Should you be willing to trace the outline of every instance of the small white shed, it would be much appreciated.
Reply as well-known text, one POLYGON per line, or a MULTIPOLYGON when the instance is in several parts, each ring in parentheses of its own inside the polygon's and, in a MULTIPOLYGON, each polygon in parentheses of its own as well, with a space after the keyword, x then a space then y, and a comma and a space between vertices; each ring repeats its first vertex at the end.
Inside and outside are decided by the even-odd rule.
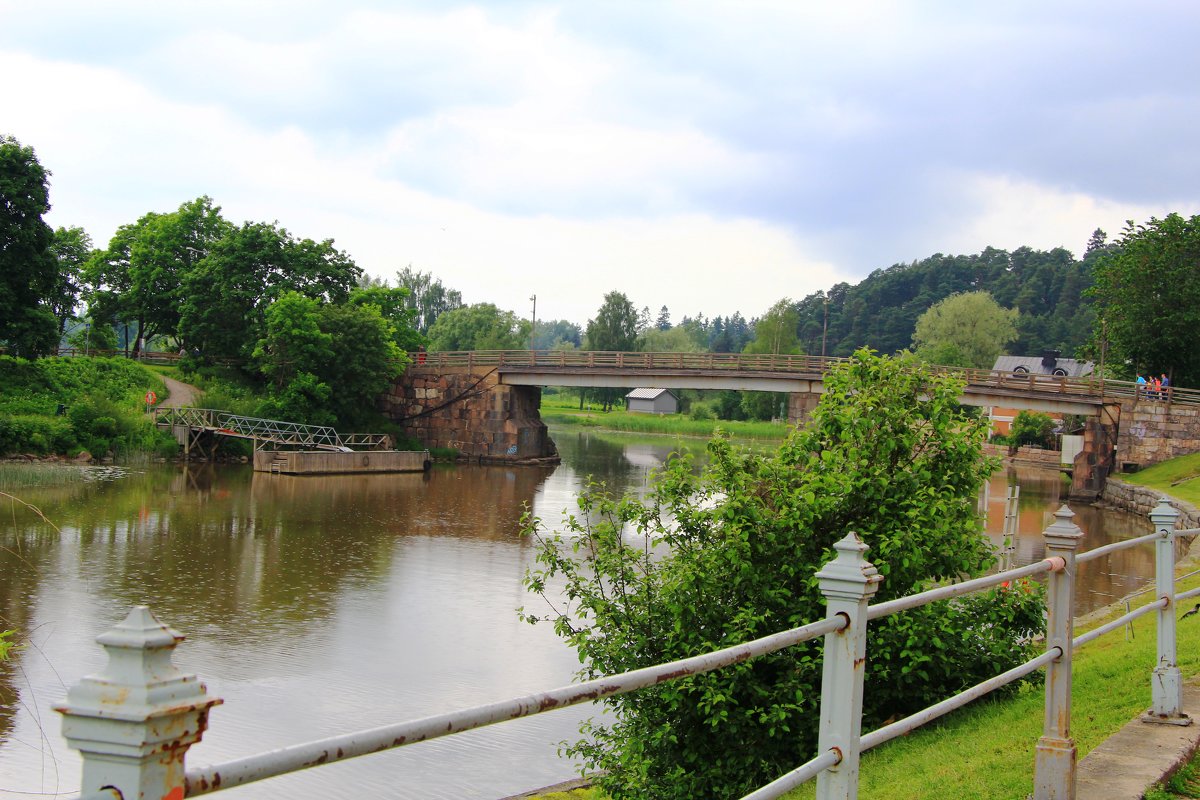
POLYGON ((679 405, 678 399, 670 390, 653 388, 636 388, 625 395, 627 410, 631 412, 665 414, 671 414, 678 413, 679 405))

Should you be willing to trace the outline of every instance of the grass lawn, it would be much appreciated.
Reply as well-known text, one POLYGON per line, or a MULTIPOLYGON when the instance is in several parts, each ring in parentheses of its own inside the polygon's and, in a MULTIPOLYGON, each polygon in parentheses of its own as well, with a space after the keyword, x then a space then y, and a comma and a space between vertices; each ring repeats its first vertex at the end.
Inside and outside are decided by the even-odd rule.
POLYGON ((1200 454, 1193 454, 1172 459, 1131 474, 1123 474, 1119 476, 1121 481, 1145 486, 1162 491, 1174 497, 1200 506, 1200 454))
POLYGON ((539 415, 547 425, 572 425, 627 432, 640 433, 711 437, 718 428, 736 438, 769 439, 782 440, 787 434, 788 426, 781 422, 711 420, 694 420, 682 414, 666 415, 628 412, 624 410, 603 411, 593 404, 580 411, 577 399, 573 402, 565 398, 561 401, 555 396, 544 396, 539 415))

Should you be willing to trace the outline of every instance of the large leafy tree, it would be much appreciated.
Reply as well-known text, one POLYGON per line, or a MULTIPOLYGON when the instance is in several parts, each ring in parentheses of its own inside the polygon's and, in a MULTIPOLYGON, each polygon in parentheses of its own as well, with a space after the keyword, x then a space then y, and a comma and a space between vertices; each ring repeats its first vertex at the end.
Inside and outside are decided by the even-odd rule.
POLYGON ((787 297, 774 304, 761 318, 754 321, 754 340, 746 345, 744 352, 759 354, 795 354, 801 352, 798 341, 797 331, 799 319, 795 304, 787 297))
POLYGON ((270 397, 261 412, 269 416, 307 423, 352 426, 363 424, 373 416, 377 399, 408 364, 408 357, 397 345, 392 323, 383 317, 377 305, 327 304, 294 291, 287 291, 264 311, 264 333, 252 353, 258 370, 271 381, 270 397))
POLYGON ((913 345, 918 355, 928 362, 942 365, 978 368, 990 368, 1009 342, 1017 338, 1018 310, 1002 308, 989 293, 980 291, 952 295, 934 305, 918 319, 913 337, 913 345))
POLYGON ((1146 224, 1129 223, 1113 249, 1094 260, 1094 287, 1088 292, 1098 304, 1098 338, 1107 337, 1110 365, 1126 378, 1143 371, 1171 374, 1177 385, 1200 386, 1200 215, 1186 218, 1174 213, 1162 219, 1153 218, 1146 224))
POLYGON ((197 349, 205 356, 248 359, 265 329, 265 313, 268 306, 289 290, 311 298, 336 303, 346 301, 361 272, 348 255, 334 247, 332 240, 297 239, 276 224, 248 222, 222 236, 184 278, 178 331, 188 347, 197 349))
POLYGON ((513 312, 500 309, 490 303, 480 303, 443 312, 428 331, 430 351, 507 350, 527 348, 529 342, 530 322, 516 316, 513 312))
POLYGON ((135 353, 155 336, 178 336, 181 309, 189 298, 186 293, 191 273, 232 226, 223 218, 210 197, 203 196, 181 204, 175 212, 146 214, 136 222, 119 228, 105 249, 95 253, 84 268, 84 277, 90 288, 89 302, 94 317, 134 324, 138 332, 134 347, 135 353))
POLYGON ((54 312, 54 301, 59 290, 58 264, 51 249, 55 234, 42 217, 49 209, 49 172, 39 163, 33 148, 22 145, 13 137, 0 135, 0 344, 5 344, 17 355, 32 357, 52 352, 57 345, 60 328, 54 312))
POLYGON ((408 290, 409 294, 406 302, 414 312, 413 323, 419 333, 427 334, 440 315, 463 306, 460 291, 446 288, 438 278, 434 278, 432 273, 415 271, 409 266, 397 272, 397 285, 408 290))
POLYGON ((82 227, 73 226, 69 228, 60 227, 55 230, 50 249, 57 262, 57 280, 49 304, 58 321, 60 336, 65 328, 66 324, 74 315, 81 288, 83 269, 94 252, 91 238, 82 227))
POLYGON ((426 344, 426 339, 416 328, 416 311, 410 303, 411 293, 406 287, 390 287, 385 284, 373 284, 353 289, 350 293, 348 302, 355 306, 373 305, 379 310, 381 315, 393 327, 393 340, 402 351, 414 351, 426 344))
MULTIPOLYGON (((981 455, 986 425, 959 406, 960 381, 933 373, 912 356, 885 360, 862 350, 828 374, 826 391, 806 428, 794 429, 776 453, 740 451, 718 438, 709 445, 709 463, 700 471, 682 457, 669 461, 644 500, 612 498, 594 490, 579 498, 579 512, 563 519, 564 534, 544 536, 528 586, 549 601, 551 613, 526 618, 549 620, 582 657, 584 679, 617 673, 729 646, 820 619, 826 608, 812 576, 830 556, 832 545, 853 530, 871 547, 868 556, 884 577, 876 599, 883 601, 983 572, 994 561, 976 513, 977 492, 994 465, 981 455)), ((820 644, 813 642, 721 670, 606 700, 611 714, 588 723, 588 738, 568 748, 615 798, 737 798, 798 766, 815 753, 820 687, 820 644)), ((898 714, 909 713, 1025 661, 1032 653, 1031 637, 1043 624, 1040 592, 1024 585, 890 616, 869 625, 864 730, 898 714)), ((542 531, 540 520, 529 519, 529 530, 542 531)))
POLYGON ((585 349, 611 351, 631 351, 635 349, 637 340, 639 315, 629 298, 621 292, 614 291, 606 294, 595 318, 588 321, 586 328, 585 349))

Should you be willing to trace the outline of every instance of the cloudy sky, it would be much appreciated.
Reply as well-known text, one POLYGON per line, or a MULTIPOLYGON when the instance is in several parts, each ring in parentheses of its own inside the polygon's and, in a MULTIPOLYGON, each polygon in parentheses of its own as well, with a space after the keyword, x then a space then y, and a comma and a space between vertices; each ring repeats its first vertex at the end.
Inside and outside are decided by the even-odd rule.
POLYGON ((898 262, 995 246, 1081 249, 1096 226, 1117 236, 1127 220, 1200 211, 1200 4, 1193 1, 807 2, 439 2, 283 0, 0 0, 0 130, 33 147, 52 176, 52 225, 81 225, 103 246, 117 226, 207 193, 233 222, 275 220, 300 237, 331 238, 371 275, 388 278, 405 265, 433 273, 471 302, 489 301, 527 316, 535 292, 539 316, 584 322, 614 288, 656 312, 758 315, 783 296, 797 298, 898 262))

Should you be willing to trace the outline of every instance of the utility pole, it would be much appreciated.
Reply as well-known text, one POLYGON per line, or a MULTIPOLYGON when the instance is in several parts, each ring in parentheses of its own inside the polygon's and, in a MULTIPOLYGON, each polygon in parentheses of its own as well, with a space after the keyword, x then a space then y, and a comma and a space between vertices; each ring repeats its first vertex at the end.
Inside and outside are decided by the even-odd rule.
POLYGON ((821 357, 824 359, 826 354, 826 339, 827 335, 828 313, 829 299, 827 293, 824 298, 824 315, 822 339, 821 357))
POLYGON ((536 294, 532 294, 530 298, 533 304, 532 313, 532 319, 530 339, 530 347, 531 351, 536 349, 535 346, 536 320, 536 294))

